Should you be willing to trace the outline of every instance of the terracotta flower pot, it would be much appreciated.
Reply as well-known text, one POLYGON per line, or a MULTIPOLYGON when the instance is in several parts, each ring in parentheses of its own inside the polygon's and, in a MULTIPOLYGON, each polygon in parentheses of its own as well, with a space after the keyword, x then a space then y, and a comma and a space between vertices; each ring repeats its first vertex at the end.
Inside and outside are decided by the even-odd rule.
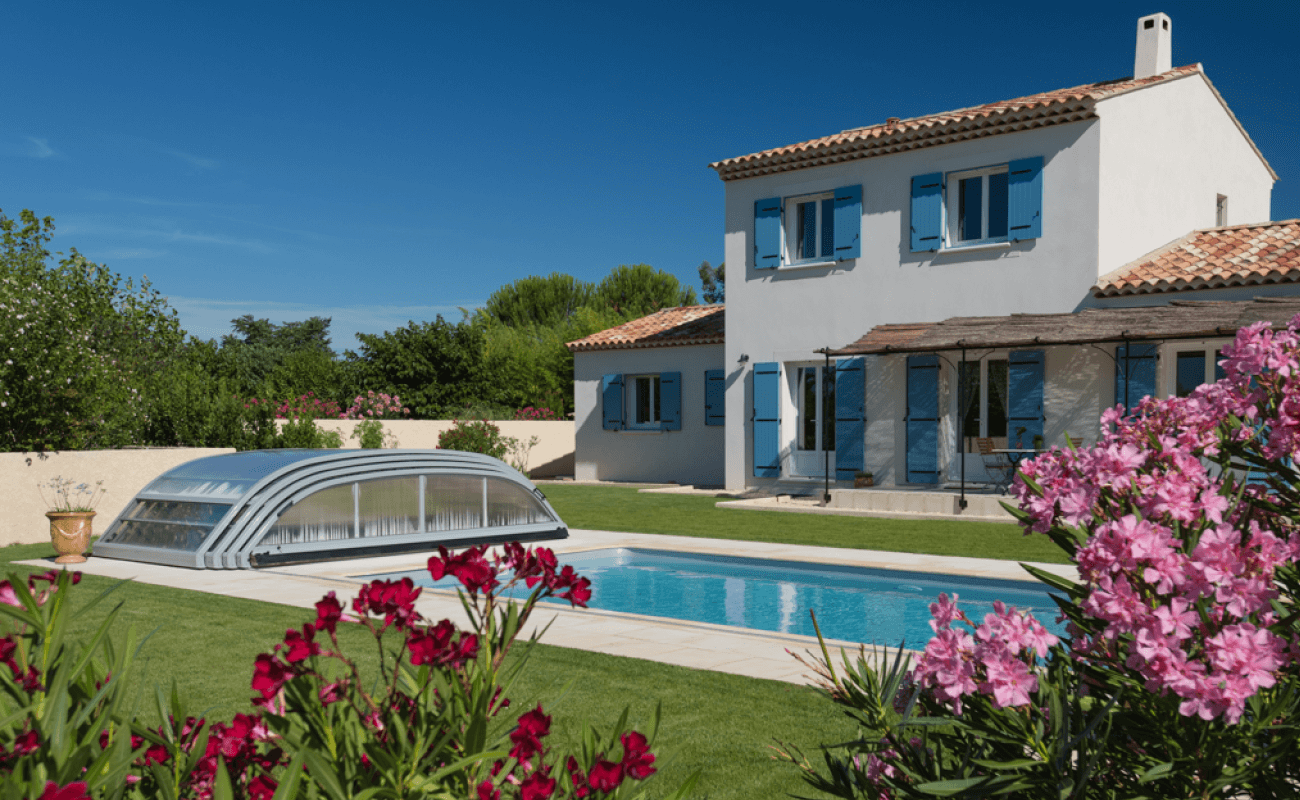
POLYGON ((84 563, 86 559, 83 555, 89 544, 92 531, 92 521, 96 511, 53 512, 45 512, 50 521, 50 534, 52 543, 58 555, 55 563, 66 564, 84 563))

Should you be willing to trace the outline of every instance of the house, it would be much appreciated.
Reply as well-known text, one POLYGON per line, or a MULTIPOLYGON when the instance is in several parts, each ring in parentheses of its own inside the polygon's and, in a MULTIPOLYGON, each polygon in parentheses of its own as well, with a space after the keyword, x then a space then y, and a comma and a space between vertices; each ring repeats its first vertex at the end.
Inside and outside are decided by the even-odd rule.
POLYGON ((574 355, 575 391, 575 480, 658 482, 719 486, 724 482, 724 351, 725 311, 722 305, 669 308, 567 344, 574 355))
POLYGON ((827 480, 846 481, 858 470, 873 471, 877 485, 934 485, 987 478, 974 451, 976 438, 992 438, 997 445, 1062 444, 1066 434, 1094 439, 1101 410, 1148 393, 1176 394, 1194 378, 1213 380, 1215 353, 1241 319, 1278 312, 1280 305, 1253 305, 1255 296, 1300 296, 1296 223, 1268 223, 1275 174, 1200 66, 1171 67, 1172 21, 1162 13, 1138 19, 1134 76, 909 119, 899 119, 710 164, 725 184, 725 250, 729 276, 723 368, 725 391, 725 478, 727 488, 814 492, 827 480))

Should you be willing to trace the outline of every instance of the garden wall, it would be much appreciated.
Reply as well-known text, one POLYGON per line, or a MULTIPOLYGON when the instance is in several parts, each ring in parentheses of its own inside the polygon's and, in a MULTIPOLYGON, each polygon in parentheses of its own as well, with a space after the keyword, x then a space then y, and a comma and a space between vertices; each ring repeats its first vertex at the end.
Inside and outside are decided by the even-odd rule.
MULTIPOLYGON (((234 452, 234 449, 168 448, 54 452, 43 455, 32 453, 0 453, 0 496, 3 507, 0 517, 0 545, 49 542, 49 523, 44 514, 49 509, 37 486, 58 477, 92 485, 101 479, 106 493, 96 505, 97 513, 93 521, 93 535, 103 534, 137 492, 162 473, 178 465, 201 457, 234 452)), ((53 494, 47 488, 44 494, 53 502, 53 494)))
MULTIPOLYGON (((38 491, 37 485, 58 477, 92 485, 101 479, 107 492, 96 506, 93 535, 102 535, 140 489, 163 472, 190 460, 235 451, 231 449, 175 448, 146 448, 117 450, 52 452, 41 456, 34 453, 0 453, 0 546, 15 543, 37 543, 49 540, 49 524, 43 513, 49 509, 38 491)), ((539 441, 529 453, 528 465, 532 478, 573 475, 575 434, 573 421, 497 421, 503 435, 525 440, 537 435, 539 441)), ((452 427, 452 421, 414 420, 384 420, 384 428, 396 436, 399 448, 436 449, 439 433, 452 427)), ((317 422, 322 429, 336 430, 342 435, 344 448, 358 448, 358 441, 349 438, 358 421, 334 420, 317 422)))
MULTIPOLYGON (((574 475, 575 425, 574 421, 494 421, 504 436, 516 438, 525 442, 534 435, 538 437, 538 444, 530 451, 527 467, 532 478, 574 475)), ((438 434, 454 426, 452 420, 383 420, 384 430, 396 436, 398 448, 429 449, 438 447, 438 434)), ((358 448, 358 440, 350 438, 353 430, 360 421, 350 420, 317 420, 320 429, 337 431, 342 435, 344 448, 358 448)))

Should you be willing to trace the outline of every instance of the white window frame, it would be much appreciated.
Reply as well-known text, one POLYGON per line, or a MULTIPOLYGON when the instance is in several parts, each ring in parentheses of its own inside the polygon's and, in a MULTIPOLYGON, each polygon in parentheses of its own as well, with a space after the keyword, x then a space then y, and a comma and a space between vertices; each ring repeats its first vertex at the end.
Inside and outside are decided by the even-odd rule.
POLYGON ((659 393, 654 391, 655 384, 660 382, 660 374, 656 373, 649 374, 629 374, 625 376, 626 395, 629 406, 626 411, 627 428, 634 430, 656 430, 662 427, 661 403, 656 401, 656 393, 662 398, 662 391, 661 384, 659 393), (639 423, 636 418, 640 405, 640 399, 643 385, 642 380, 649 382, 645 384, 648 391, 649 420, 639 423))
MULTIPOLYGON (((989 438, 988 428, 989 422, 989 401, 991 394, 991 384, 989 380, 989 366, 991 361, 1009 362, 1010 350, 997 350, 983 355, 979 359, 966 361, 967 365, 978 364, 979 375, 980 395, 977 401, 979 410, 979 430, 974 432, 964 430, 960 432, 966 439, 989 438)), ((960 404, 960 369, 957 369, 958 381, 952 392, 952 400, 954 412, 954 434, 956 434, 957 423, 964 416, 960 404)), ((1008 425, 1007 433, 1000 437, 993 437, 1007 440, 1007 444, 994 442, 1006 446, 1014 442, 1014 433, 1008 425)), ((972 448, 966 453, 979 452, 972 448)), ((966 442, 962 441, 959 447, 964 447, 966 442)), ((970 445, 974 448, 974 442, 970 445)))
POLYGON ((1221 194, 1216 194, 1216 218, 1215 227, 1224 227, 1228 225, 1228 196, 1221 194))
POLYGON ((1205 372, 1204 383, 1215 383, 1216 362, 1215 353, 1232 344, 1233 338, 1219 339, 1191 340, 1169 342, 1162 345, 1160 375, 1161 385, 1156 388, 1161 397, 1175 397, 1177 392, 1177 363, 1179 353, 1198 352, 1204 355, 1205 372))
POLYGON ((804 266, 833 263, 835 259, 834 254, 827 256, 817 255, 810 258, 796 259, 795 255, 798 245, 802 238, 798 223, 798 205, 804 203, 813 203, 817 218, 815 240, 819 254, 826 224, 834 225, 834 215, 832 211, 829 221, 823 211, 823 200, 834 199, 835 191, 825 191, 782 198, 782 241, 781 245, 782 259, 782 266, 804 266))
POLYGON ((975 239, 959 240, 960 219, 957 206, 960 202, 960 181, 968 178, 989 176, 1009 172, 1009 163, 947 173, 945 177, 945 196, 943 206, 945 217, 944 225, 945 249, 959 249, 984 245, 1009 243, 1009 236, 990 237, 987 235, 989 216, 989 180, 982 181, 982 189, 981 238, 975 239))

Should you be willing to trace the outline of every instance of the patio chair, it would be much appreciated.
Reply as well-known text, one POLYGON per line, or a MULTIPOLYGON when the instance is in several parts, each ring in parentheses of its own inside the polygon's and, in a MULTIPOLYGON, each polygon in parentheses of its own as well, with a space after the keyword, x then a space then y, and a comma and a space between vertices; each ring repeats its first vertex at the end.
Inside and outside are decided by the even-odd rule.
POLYGON ((1008 492, 1012 480, 1015 474, 1015 465, 1007 453, 994 453, 994 442, 992 438, 976 438, 976 445, 982 460, 985 471, 993 482, 995 489, 1004 494, 1008 492))

